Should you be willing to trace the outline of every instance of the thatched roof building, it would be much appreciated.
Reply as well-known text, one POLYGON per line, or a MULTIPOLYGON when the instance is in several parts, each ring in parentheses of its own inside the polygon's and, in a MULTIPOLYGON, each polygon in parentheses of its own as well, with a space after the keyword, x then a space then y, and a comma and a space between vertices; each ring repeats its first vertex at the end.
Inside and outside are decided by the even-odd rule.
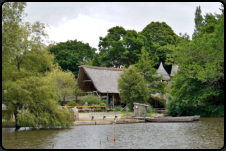
POLYGON ((168 74, 165 70, 162 64, 162 62, 161 62, 159 67, 157 71, 157 75, 162 75, 163 77, 163 79, 161 80, 168 81, 170 80, 170 76, 168 74))
POLYGON ((120 100, 118 88, 118 82, 119 74, 122 73, 122 69, 118 68, 99 67, 82 65, 82 66, 79 67, 79 72, 77 82, 78 80, 78 86, 85 92, 92 92, 102 98, 108 98, 106 99, 110 101, 106 104, 110 103, 111 99, 114 103, 114 100, 120 100))

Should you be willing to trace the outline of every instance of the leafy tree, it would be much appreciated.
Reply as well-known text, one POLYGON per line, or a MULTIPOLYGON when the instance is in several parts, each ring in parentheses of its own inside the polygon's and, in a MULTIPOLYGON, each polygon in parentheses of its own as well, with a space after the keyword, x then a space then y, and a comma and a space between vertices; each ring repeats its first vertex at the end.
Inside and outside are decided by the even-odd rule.
POLYGON ((152 45, 152 39, 147 39, 142 33, 138 33, 134 30, 126 30, 122 27, 117 26, 109 29, 108 32, 107 36, 103 37, 100 37, 99 48, 100 51, 98 59, 95 59, 95 64, 100 64, 103 66, 110 67, 114 67, 118 68, 122 66, 126 66, 127 67, 132 64, 136 63, 138 59, 136 54, 140 54, 142 46, 148 47, 148 46, 152 45))
POLYGON ((91 47, 90 47, 88 43, 84 43, 80 41, 74 40, 69 40, 65 42, 61 42, 54 45, 52 45, 49 47, 49 51, 55 55, 55 60, 54 62, 59 64, 64 71, 69 70, 74 74, 77 79, 79 69, 79 65, 84 64, 81 62, 86 62, 93 59, 93 55, 95 54, 96 49, 91 47))
POLYGON ((23 12, 25 7, 26 7, 26 3, 24 2, 5 2, 2 6, 2 68, 8 64, 12 58, 12 57, 14 54, 14 49, 17 45, 18 41, 20 38, 21 31, 20 26, 23 17, 27 15, 23 12))
POLYGON ((148 96, 149 91, 147 87, 146 86, 145 81, 141 74, 140 73, 136 71, 135 67, 131 66, 130 66, 127 71, 125 68, 123 68, 123 72, 121 74, 119 80, 118 78, 118 83, 119 95, 121 99, 121 102, 126 104, 128 105, 130 110, 132 110, 134 101, 135 102, 138 103, 146 103, 148 96))
POLYGON ((77 82, 73 74, 69 71, 62 71, 61 67, 56 64, 55 65, 51 67, 51 71, 49 73, 48 71, 48 76, 49 76, 55 80, 56 81, 59 92, 59 95, 63 102, 63 105, 65 105, 67 100, 68 101, 72 99, 73 98, 75 98, 83 91, 78 87, 77 82))
POLYGON ((6 104, 7 108, 13 112, 15 116, 16 130, 21 126, 35 126, 35 124, 41 125, 45 127, 48 126, 61 126, 63 127, 72 125, 71 112, 64 110, 60 110, 57 108, 58 92, 57 85, 55 81, 44 73, 52 66, 54 57, 46 49, 43 38, 47 37, 44 24, 37 22, 31 24, 27 22, 25 23, 21 22, 21 15, 27 3, 4 3, 3 10, 3 21, 2 19, 3 26, 2 28, 3 42, 7 42, 3 46, 3 55, 7 57, 3 60, 2 73, 2 90, 6 90, 6 93, 3 93, 2 98, 2 102, 6 104), (16 33, 12 32, 15 30, 16 33))
POLYGON ((147 37, 150 33, 152 40, 153 38, 153 45, 155 50, 158 57, 159 58, 158 63, 155 67, 157 69, 160 64, 160 62, 162 62, 165 69, 168 74, 170 74, 172 66, 173 65, 166 65, 165 60, 166 62, 166 55, 172 53, 172 50, 166 45, 175 45, 176 43, 177 36, 171 28, 171 27, 164 22, 160 23, 161 22, 152 22, 146 26, 142 31, 142 33, 147 37))
MULTIPOLYGON (((200 29, 201 32, 198 33, 192 41, 188 41, 185 39, 181 39, 180 43, 173 51, 173 58, 168 59, 180 66, 177 74, 174 76, 172 86, 171 95, 172 93, 174 103, 171 104, 171 108, 173 104, 177 106, 178 110, 177 114, 182 114, 183 111, 178 108, 184 105, 191 105, 200 103, 205 105, 207 109, 205 112, 208 112, 208 115, 214 115, 213 111, 217 110, 218 107, 224 104, 224 65, 224 14, 214 16, 218 16, 218 20, 213 19, 209 19, 205 16, 205 23, 200 29), (213 24, 214 26, 213 31, 212 28, 213 24)), ((220 115, 223 112, 219 112, 220 115)))
POLYGON ((146 51, 144 47, 143 46, 141 52, 140 56, 138 53, 139 59, 138 63, 133 66, 137 67, 137 71, 141 73, 141 74, 144 78, 145 82, 149 89, 149 95, 154 94, 158 92, 164 94, 165 92, 166 83, 165 82, 161 82, 162 76, 157 76, 156 70, 157 71, 154 67, 156 63, 153 58, 154 57, 151 57, 149 53, 146 51))
POLYGON ((196 33, 200 32, 200 29, 202 25, 203 18, 201 14, 201 8, 202 7, 198 6, 196 8, 195 16, 195 20, 194 18, 195 22, 195 28, 194 33, 196 33))

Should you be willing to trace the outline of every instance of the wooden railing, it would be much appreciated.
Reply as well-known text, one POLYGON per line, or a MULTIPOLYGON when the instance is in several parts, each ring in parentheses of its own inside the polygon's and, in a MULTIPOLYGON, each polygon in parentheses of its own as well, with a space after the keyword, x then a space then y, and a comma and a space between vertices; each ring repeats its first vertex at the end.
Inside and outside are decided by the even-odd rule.
POLYGON ((167 110, 167 108, 152 108, 154 109, 154 113, 160 113, 158 112, 162 113, 165 113, 167 110))

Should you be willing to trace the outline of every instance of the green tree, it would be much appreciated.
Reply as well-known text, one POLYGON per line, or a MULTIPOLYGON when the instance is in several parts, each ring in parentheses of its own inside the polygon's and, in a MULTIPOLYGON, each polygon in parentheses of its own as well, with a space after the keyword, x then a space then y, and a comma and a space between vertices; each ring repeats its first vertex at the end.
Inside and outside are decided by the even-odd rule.
POLYGON ((71 112, 64 110, 59 110, 57 107, 58 94, 57 83, 51 78, 45 74, 48 68, 52 67, 54 56, 47 51, 43 41, 44 41, 43 37, 47 37, 44 24, 37 22, 31 24, 27 22, 25 23, 21 22, 21 15, 27 3, 4 3, 3 10, 3 18, 2 22, 4 26, 2 27, 3 41, 7 43, 3 45, 2 51, 6 59, 4 59, 2 69, 2 90, 6 90, 6 93, 3 93, 2 98, 2 103, 6 104, 7 108, 15 114, 16 130, 21 126, 35 126, 35 124, 41 125, 45 127, 48 126, 61 126, 63 127, 72 125, 71 112), (11 32, 15 30, 16 34, 11 32))
POLYGON ((224 104, 224 65, 224 13, 220 14, 216 14, 215 16, 219 16, 214 19, 208 19, 208 17, 205 17, 205 23, 200 29, 200 31, 192 41, 187 40, 182 38, 180 42, 177 47, 173 50, 173 57, 169 59, 179 66, 178 73, 174 76, 172 85, 172 89, 171 93, 173 97, 173 101, 176 102, 178 110, 181 107, 178 107, 185 104, 190 105, 200 103, 204 104, 209 112, 213 112, 219 106, 224 104), (212 25, 214 27, 212 30, 212 25))
POLYGON ((51 67, 51 71, 49 73, 48 71, 48 76, 49 76, 55 80, 56 81, 59 92, 59 96, 62 100, 64 106, 66 103, 66 101, 70 101, 72 99, 76 99, 77 95, 83 91, 78 87, 77 82, 73 74, 69 71, 62 71, 61 67, 56 64, 55 65, 51 67))
POLYGON ((139 55, 139 59, 138 63, 134 65, 136 67, 137 71, 141 73, 145 80, 145 82, 149 89, 149 95, 154 94, 158 92, 163 94, 167 91, 165 91, 166 84, 165 82, 161 82, 162 76, 158 76, 156 71, 158 71, 153 67, 156 65, 156 61, 154 61, 153 57, 146 51, 144 47, 142 47, 141 54, 139 55))
POLYGON ((61 42, 54 45, 52 45, 49 47, 49 51, 55 55, 55 60, 54 62, 59 64, 64 71, 69 70, 74 74, 76 78, 77 78, 79 70, 79 65, 83 64, 84 61, 84 64, 88 61, 93 59, 93 55, 95 54, 96 48, 94 48, 90 47, 88 43, 84 43, 80 41, 74 40, 69 40, 65 42, 61 42))
POLYGON ((2 68, 8 64, 12 58, 12 57, 14 54, 14 49, 16 46, 20 37, 21 32, 20 27, 21 21, 22 23, 22 18, 26 16, 27 15, 23 12, 25 7, 26 7, 26 3, 24 2, 5 2, 2 6, 2 68))
POLYGON ((136 54, 140 54, 142 46, 148 47, 148 46, 152 45, 152 39, 147 39, 142 33, 138 33, 134 30, 126 30, 122 27, 117 26, 109 29, 108 32, 107 36, 104 37, 100 37, 100 41, 98 46, 100 51, 98 59, 95 60, 96 64, 101 64, 101 66, 112 67, 120 68, 121 66, 125 66, 127 67, 132 64, 137 63, 138 59, 136 54))
POLYGON ((136 71, 135 67, 131 66, 130 66, 127 71, 124 67, 123 70, 123 71, 120 75, 120 79, 119 77, 118 82, 119 95, 121 99, 121 102, 126 104, 128 105, 130 110, 132 110, 134 101, 135 102, 138 103, 145 103, 147 102, 149 90, 148 89, 146 86, 145 81, 141 74, 140 73, 136 71))
POLYGON ((194 22, 195 20, 195 28, 194 33, 199 33, 200 31, 200 29, 202 25, 203 18, 201 14, 201 7, 199 6, 196 7, 195 17, 194 22))
POLYGON ((171 27, 164 22, 160 23, 161 22, 152 22, 146 26, 142 31, 142 32, 147 38, 147 35, 151 35, 151 37, 153 40, 153 45, 155 50, 158 57, 159 58, 158 63, 155 67, 157 69, 160 64, 160 62, 162 62, 165 69, 168 74, 170 74, 172 66, 173 65, 168 65, 165 63, 167 54, 171 54, 172 52, 168 45, 175 45, 176 43, 177 36, 171 28, 171 27))

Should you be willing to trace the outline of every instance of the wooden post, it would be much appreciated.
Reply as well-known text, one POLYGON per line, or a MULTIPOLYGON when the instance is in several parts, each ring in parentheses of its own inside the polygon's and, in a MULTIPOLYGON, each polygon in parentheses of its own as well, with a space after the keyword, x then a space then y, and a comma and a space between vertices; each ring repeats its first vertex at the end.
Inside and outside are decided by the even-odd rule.
POLYGON ((114 108, 114 92, 113 94, 113 110, 114 108))
POLYGON ((106 106, 109 107, 108 104, 109 97, 108 94, 108 90, 107 93, 107 97, 106 102, 106 106))
POLYGON ((114 128, 114 143, 115 141, 115 129, 116 125, 116 121, 115 119, 114 128))

